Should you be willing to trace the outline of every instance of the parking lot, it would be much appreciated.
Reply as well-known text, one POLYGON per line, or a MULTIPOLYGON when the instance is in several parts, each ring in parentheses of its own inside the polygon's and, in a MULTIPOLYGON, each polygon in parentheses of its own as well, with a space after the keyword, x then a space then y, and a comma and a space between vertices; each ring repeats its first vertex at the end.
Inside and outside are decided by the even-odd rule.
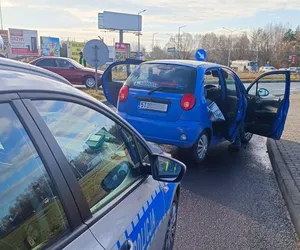
POLYGON ((188 169, 182 183, 175 249, 291 249, 296 249, 295 233, 274 175, 265 144, 265 138, 255 136, 251 142, 238 153, 229 153, 227 149, 227 142, 210 150, 208 159, 200 167, 189 163, 186 159, 182 159, 187 165, 188 169))

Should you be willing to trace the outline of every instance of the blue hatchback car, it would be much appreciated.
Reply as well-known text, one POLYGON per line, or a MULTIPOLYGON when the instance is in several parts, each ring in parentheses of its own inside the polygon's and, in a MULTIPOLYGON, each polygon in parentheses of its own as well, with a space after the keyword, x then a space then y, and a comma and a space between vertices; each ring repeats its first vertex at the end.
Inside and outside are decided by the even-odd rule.
POLYGON ((188 152, 197 163, 205 159, 209 146, 217 144, 227 140, 233 142, 239 135, 242 142, 250 141, 252 134, 256 134, 276 139, 280 139, 284 126, 289 106, 290 82, 290 71, 275 71, 264 73, 250 84, 246 85, 241 81, 234 71, 227 67, 217 64, 187 60, 159 60, 147 62, 128 60, 111 64, 104 73, 102 78, 104 94, 109 102, 117 108, 118 113, 139 131, 145 139, 157 143, 174 145, 188 152), (215 104, 223 119, 215 119, 211 116, 208 107, 211 102, 215 104))

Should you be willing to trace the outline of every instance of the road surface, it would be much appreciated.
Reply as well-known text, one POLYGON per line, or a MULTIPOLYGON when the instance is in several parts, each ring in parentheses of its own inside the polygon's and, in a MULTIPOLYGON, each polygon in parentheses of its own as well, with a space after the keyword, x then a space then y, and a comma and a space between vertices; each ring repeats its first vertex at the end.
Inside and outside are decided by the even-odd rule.
POLYGON ((188 163, 186 159, 180 159, 186 163, 188 168, 187 173, 182 182, 176 239, 174 250, 197 250, 203 249, 208 250, 227 249, 231 250, 240 249, 260 249, 285 250, 296 249, 296 240, 294 230, 274 175, 266 149, 264 138, 255 135, 249 145, 238 153, 229 153, 227 149, 227 142, 210 150, 208 159, 201 167, 188 163))

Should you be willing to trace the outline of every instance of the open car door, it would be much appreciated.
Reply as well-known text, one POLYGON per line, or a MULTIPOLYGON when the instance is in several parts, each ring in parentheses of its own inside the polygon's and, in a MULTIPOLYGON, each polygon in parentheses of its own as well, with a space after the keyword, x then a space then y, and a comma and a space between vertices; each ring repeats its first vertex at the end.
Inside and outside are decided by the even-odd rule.
POLYGON ((247 89, 247 102, 248 100, 247 111, 245 121, 245 131, 248 132, 275 139, 280 139, 283 131, 289 107, 290 83, 290 71, 271 71, 273 72, 268 72, 261 75, 254 81, 250 85, 247 89))
POLYGON ((129 76, 139 64, 143 62, 144 61, 132 59, 128 59, 125 61, 121 61, 113 63, 110 65, 108 67, 104 72, 102 76, 102 86, 104 94, 108 102, 115 107, 117 107, 117 104, 119 91, 123 85, 126 80, 129 76))

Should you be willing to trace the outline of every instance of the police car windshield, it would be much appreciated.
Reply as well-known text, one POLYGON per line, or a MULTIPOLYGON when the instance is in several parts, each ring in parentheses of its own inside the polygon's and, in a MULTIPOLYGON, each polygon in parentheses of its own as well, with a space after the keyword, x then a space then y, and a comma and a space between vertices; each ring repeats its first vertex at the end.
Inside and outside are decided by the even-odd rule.
POLYGON ((194 92, 196 79, 196 69, 191 67, 178 65, 164 64, 143 64, 139 67, 130 75, 125 84, 132 88, 138 89, 149 90, 159 89, 160 92, 168 92, 183 93, 194 92))

